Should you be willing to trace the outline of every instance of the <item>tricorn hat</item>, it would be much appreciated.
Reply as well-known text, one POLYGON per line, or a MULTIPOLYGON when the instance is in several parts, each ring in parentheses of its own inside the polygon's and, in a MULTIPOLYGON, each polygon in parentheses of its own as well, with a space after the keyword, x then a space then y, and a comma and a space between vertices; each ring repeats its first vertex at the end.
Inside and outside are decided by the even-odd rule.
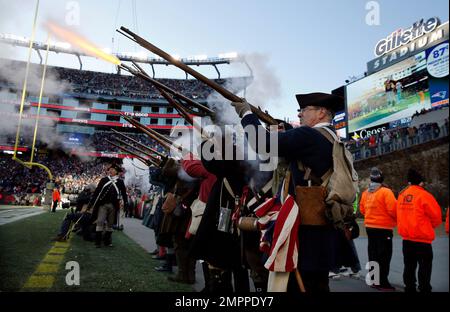
POLYGON ((344 98, 340 96, 331 94, 316 92, 317 93, 301 94, 297 94, 296 97, 301 110, 308 106, 314 106, 323 107, 335 113, 341 111, 345 109, 345 105, 344 98))
POLYGON ((122 164, 116 163, 114 162, 113 164, 112 162, 110 168, 113 168, 117 170, 117 172, 122 172, 123 170, 122 166, 120 165, 122 164))

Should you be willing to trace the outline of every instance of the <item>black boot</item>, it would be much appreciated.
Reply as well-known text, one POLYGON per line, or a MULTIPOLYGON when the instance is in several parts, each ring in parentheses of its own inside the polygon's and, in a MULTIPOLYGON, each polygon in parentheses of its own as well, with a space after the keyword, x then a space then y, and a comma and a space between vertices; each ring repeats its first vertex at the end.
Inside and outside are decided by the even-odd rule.
POLYGON ((112 247, 113 246, 112 243, 112 232, 108 231, 106 231, 103 238, 104 245, 108 247, 112 247))
POLYGON ((167 279, 170 281, 180 283, 188 283, 187 272, 187 259, 183 256, 185 256, 179 249, 175 251, 175 256, 178 269, 177 274, 176 276, 169 276, 167 279))
POLYGON ((95 236, 95 245, 98 249, 99 248, 101 247, 102 237, 102 232, 100 231, 96 231, 95 236))
POLYGON ((214 269, 210 268, 210 291, 213 293, 229 293, 233 292, 232 281, 231 282, 232 276, 231 271, 214 268, 214 269))
POLYGON ((202 292, 207 293, 211 292, 210 279, 210 272, 208 263, 205 261, 203 261, 202 264, 202 268, 205 284, 204 288, 199 292, 202 292))
POLYGON ((190 284, 195 284, 196 280, 195 270, 196 266, 196 259, 192 259, 190 256, 187 262, 187 283, 190 284))
POLYGON ((163 264, 154 268, 156 271, 161 272, 167 272, 171 273, 173 272, 172 270, 173 258, 175 258, 175 255, 173 254, 166 254, 166 259, 163 264))
POLYGON ((263 293, 267 292, 267 282, 256 282, 254 281, 255 292, 258 293, 263 293))

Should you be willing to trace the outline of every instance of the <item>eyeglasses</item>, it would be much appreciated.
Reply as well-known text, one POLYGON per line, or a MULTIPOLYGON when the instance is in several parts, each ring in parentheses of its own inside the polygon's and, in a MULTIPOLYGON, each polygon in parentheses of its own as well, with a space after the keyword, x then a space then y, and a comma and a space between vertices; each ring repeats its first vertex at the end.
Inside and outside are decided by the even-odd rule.
POLYGON ((308 106, 308 107, 302 109, 298 109, 298 112, 302 114, 307 111, 310 110, 318 110, 322 108, 320 107, 312 107, 308 106))

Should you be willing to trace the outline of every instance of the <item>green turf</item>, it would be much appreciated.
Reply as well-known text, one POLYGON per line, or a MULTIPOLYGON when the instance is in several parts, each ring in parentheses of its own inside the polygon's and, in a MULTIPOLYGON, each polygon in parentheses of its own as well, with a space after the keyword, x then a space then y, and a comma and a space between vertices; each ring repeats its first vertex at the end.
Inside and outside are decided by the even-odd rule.
POLYGON ((57 291, 112 291, 127 292, 168 291, 193 291, 192 287, 182 284, 167 281, 168 274, 160 273, 153 270, 155 266, 159 265, 159 261, 153 260, 147 252, 128 237, 123 232, 113 232, 113 243, 114 247, 109 247, 95 248, 93 243, 85 242, 79 236, 74 235, 64 261, 77 261, 80 265, 80 286, 68 286, 65 282, 65 276, 68 271, 63 268, 59 271, 55 284, 52 290, 57 291))
POLYGON ((0 226, 0 291, 16 291, 20 290, 28 278, 35 270, 52 245, 51 238, 56 237, 57 230, 61 222, 65 215, 66 211, 58 211, 53 214, 47 212, 42 214, 21 220, 0 226))
MULTIPOLYGON (((191 286, 167 281, 168 274, 156 272, 153 268, 159 265, 159 261, 153 260, 149 254, 122 232, 113 232, 113 247, 96 249, 92 243, 86 242, 77 235, 73 235, 69 248, 56 276, 56 280, 52 288, 44 291, 85 291, 89 292, 100 291, 136 292, 159 291, 193 291, 191 286), (80 266, 80 286, 67 286, 65 280, 66 275, 69 271, 65 269, 65 264, 69 261, 77 261, 80 266)), ((47 213, 5 225, 0 226, 0 291, 19 291, 28 278, 34 271, 42 259, 51 247, 51 238, 55 236, 65 212, 58 212, 54 215, 47 213)))

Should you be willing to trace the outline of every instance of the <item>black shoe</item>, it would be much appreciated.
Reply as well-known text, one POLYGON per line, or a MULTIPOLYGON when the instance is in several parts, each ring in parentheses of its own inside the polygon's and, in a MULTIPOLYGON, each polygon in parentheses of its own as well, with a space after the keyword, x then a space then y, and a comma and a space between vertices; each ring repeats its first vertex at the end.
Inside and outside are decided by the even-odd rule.
POLYGON ((159 260, 165 260, 166 258, 165 254, 164 256, 160 256, 157 254, 155 255, 154 256, 153 254, 152 259, 159 260))
POLYGON ((112 232, 105 232, 103 241, 105 246, 110 247, 114 246, 112 244, 112 232))
POLYGON ((172 267, 166 264, 160 266, 154 267, 155 271, 162 272, 168 272, 172 273, 173 271, 172 272, 172 267))
POLYGON ((95 246, 96 248, 100 248, 101 247, 102 239, 102 232, 99 231, 95 233, 95 246))
POLYGON ((159 250, 157 247, 156 249, 148 254, 153 255, 158 255, 159 254, 159 250))

